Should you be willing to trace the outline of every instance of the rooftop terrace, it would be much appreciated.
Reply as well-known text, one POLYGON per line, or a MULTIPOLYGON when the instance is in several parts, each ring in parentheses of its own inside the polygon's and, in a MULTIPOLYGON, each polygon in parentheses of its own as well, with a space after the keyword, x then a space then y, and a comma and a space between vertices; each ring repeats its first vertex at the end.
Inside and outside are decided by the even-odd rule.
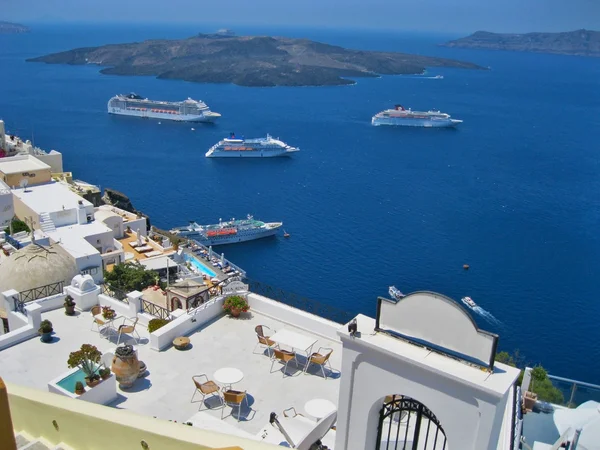
MULTIPOLYGON (((273 319, 251 310, 244 318, 236 319, 221 317, 205 325, 190 335, 191 349, 181 352, 172 347, 160 353, 149 348, 149 334, 145 328, 138 326, 142 341, 137 346, 139 358, 147 364, 149 374, 146 378, 138 379, 133 388, 126 391, 118 389, 119 399, 110 406, 130 410, 145 415, 181 422, 194 417, 194 425, 230 433, 233 425, 244 435, 256 435, 268 422, 271 411, 281 414, 284 409, 291 407, 304 414, 304 403, 313 398, 327 399, 337 405, 340 373, 336 370, 341 367, 341 344, 273 319), (287 367, 291 376, 283 376, 281 364, 275 363, 271 374, 271 359, 259 349, 253 354, 257 341, 254 327, 260 324, 271 327, 271 333, 286 328, 316 339, 315 351, 321 346, 334 348, 330 363, 334 369, 327 379, 323 378, 318 367, 313 366, 306 375, 292 365, 287 367), (206 373, 211 380, 215 371, 225 367, 239 368, 244 374, 243 380, 234 385, 234 389, 247 390, 249 397, 249 408, 243 408, 240 422, 231 416, 221 421, 221 409, 206 410, 204 405, 198 416, 201 396, 195 395, 194 404, 190 402, 194 388, 191 376, 206 373)), ((53 324, 55 334, 52 344, 43 344, 37 339, 31 339, 0 352, 0 373, 6 381, 47 391, 47 382, 66 372, 68 355, 85 343, 94 344, 103 353, 116 346, 115 334, 110 341, 91 330, 92 318, 89 312, 78 313, 75 317, 66 316, 62 309, 42 313, 42 319, 49 319, 53 324)), ((229 413, 231 408, 226 408, 225 413, 229 413)))

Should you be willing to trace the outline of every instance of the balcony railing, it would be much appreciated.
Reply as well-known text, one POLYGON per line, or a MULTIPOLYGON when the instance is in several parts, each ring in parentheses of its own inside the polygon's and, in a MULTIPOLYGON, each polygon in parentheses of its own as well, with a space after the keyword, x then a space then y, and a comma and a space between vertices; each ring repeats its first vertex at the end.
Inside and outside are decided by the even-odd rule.
POLYGON ((142 311, 161 319, 169 319, 169 311, 165 308, 143 299, 141 299, 141 303, 142 311))
POLYGON ((342 324, 349 322, 354 316, 348 311, 294 294, 254 280, 246 279, 249 286, 249 291, 280 302, 307 312, 330 320, 342 324))
POLYGON ((100 285, 103 294, 128 304, 129 302, 127 296, 127 292, 120 289, 115 288, 105 283, 100 285))
POLYGON ((548 377, 554 386, 564 394, 564 401, 562 405, 572 408, 576 407, 587 401, 592 400, 600 402, 600 385, 593 384, 576 380, 550 375, 548 377))
POLYGON ((25 304, 43 298, 63 293, 64 282, 60 281, 60 282, 50 284, 36 287, 28 290, 22 291, 19 294, 19 298, 15 300, 15 311, 20 312, 26 316, 25 304))

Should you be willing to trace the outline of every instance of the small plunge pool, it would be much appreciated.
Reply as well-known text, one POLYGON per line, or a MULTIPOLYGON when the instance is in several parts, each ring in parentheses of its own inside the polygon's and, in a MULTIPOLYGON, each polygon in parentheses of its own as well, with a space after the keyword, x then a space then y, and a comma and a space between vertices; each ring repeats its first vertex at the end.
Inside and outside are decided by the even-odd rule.
POLYGON ((78 381, 81 381, 85 388, 86 385, 85 378, 85 373, 80 369, 75 372, 69 375, 61 380, 56 384, 63 389, 74 394, 75 390, 75 386, 78 381))

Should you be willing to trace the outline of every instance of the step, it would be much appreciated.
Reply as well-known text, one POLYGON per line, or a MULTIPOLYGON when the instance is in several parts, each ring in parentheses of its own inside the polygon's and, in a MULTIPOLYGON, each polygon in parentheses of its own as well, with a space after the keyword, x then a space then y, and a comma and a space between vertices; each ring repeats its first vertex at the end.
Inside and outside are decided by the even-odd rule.
POLYGON ((37 439, 21 447, 17 447, 18 450, 53 450, 54 446, 49 445, 44 442, 45 441, 41 439, 37 439))
POLYGON ((25 433, 16 433, 15 436, 16 443, 17 447, 17 449, 20 449, 28 444, 34 439, 25 433))

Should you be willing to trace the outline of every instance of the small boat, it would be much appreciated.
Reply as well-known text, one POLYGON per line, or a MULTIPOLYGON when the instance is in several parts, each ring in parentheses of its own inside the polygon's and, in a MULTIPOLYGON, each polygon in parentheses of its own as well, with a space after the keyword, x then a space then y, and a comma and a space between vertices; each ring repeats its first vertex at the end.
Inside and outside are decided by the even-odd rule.
POLYGON ((284 238, 289 238, 290 236, 291 235, 284 230, 284 235, 283 233, 284 238))
POLYGON ((388 290, 390 296, 394 299, 399 300, 406 296, 397 288, 394 286, 390 286, 388 290))
POLYGON ((477 305, 470 297, 466 296, 461 299, 464 304, 471 308, 473 308, 477 307, 477 305))
POLYGON ((436 76, 432 78, 436 79, 442 79, 445 77, 442 75, 436 75, 436 76))

